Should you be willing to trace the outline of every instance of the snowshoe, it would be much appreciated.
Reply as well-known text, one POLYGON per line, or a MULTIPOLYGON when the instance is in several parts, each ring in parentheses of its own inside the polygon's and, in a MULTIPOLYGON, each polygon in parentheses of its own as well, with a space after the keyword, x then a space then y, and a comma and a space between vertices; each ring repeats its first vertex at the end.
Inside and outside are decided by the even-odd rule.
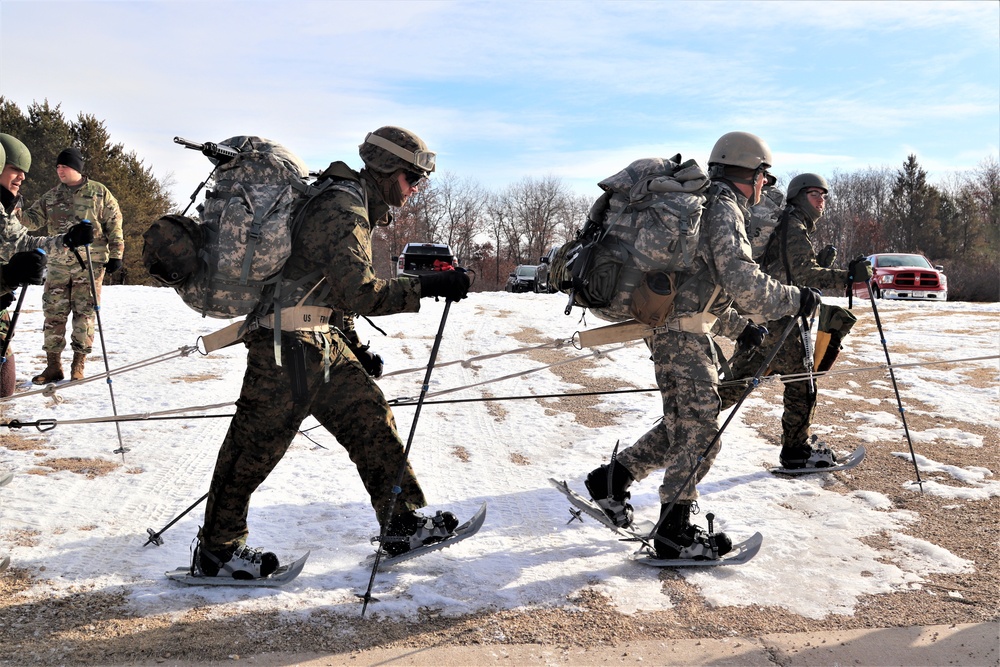
POLYGON ((414 548, 439 542, 453 535, 459 524, 457 517, 451 512, 438 511, 433 517, 426 516, 414 511, 395 515, 390 522, 383 547, 390 556, 397 556, 414 548))
POLYGON ((838 465, 837 457, 830 448, 823 443, 817 443, 817 437, 813 435, 811 441, 803 446, 792 448, 783 447, 779 458, 782 468, 794 470, 808 468, 828 468, 838 465))
POLYGON ((226 577, 240 580, 265 579, 279 568, 278 557, 273 553, 242 545, 221 551, 211 551, 203 549, 199 540, 195 546, 191 571, 195 576, 212 577, 226 577))
POLYGON ((709 532, 689 522, 692 511, 692 504, 677 502, 671 508, 668 503, 661 506, 661 522, 653 536, 657 559, 717 560, 732 550, 732 542, 725 533, 713 533, 711 524, 714 516, 709 514, 709 532))
POLYGON ((615 526, 627 527, 632 524, 634 512, 631 504, 627 502, 631 496, 627 489, 635 479, 625 467, 613 459, 609 464, 603 465, 589 473, 585 481, 585 485, 592 499, 605 513, 615 526))

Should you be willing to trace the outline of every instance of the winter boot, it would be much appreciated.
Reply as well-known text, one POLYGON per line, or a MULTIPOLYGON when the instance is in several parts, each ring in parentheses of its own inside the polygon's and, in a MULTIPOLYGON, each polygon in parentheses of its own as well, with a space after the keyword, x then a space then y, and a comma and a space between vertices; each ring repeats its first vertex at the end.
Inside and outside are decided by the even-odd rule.
POLYGON ((273 553, 242 545, 218 551, 210 551, 203 549, 199 539, 195 547, 192 567, 192 571, 199 576, 216 577, 229 577, 240 580, 260 579, 268 576, 278 569, 279 563, 277 556, 273 553))
POLYGON ((633 518, 633 507, 627 502, 630 498, 630 494, 627 490, 634 480, 632 474, 622 465, 614 460, 609 464, 603 465, 589 473, 585 481, 585 485, 592 499, 605 513, 616 526, 627 527, 631 525, 633 518))
POLYGON ((779 458, 782 467, 788 469, 817 468, 825 468, 837 465, 837 459, 833 452, 823 443, 817 442, 817 436, 813 435, 810 442, 794 447, 783 446, 779 458))
POLYGON ((40 374, 32 377, 32 383, 38 385, 42 385, 63 380, 64 376, 63 370, 61 364, 61 354, 58 352, 47 352, 47 366, 40 374))
POLYGON ((732 550, 732 542, 724 532, 711 534, 700 527, 690 523, 690 516, 692 512, 692 502, 677 501, 667 513, 669 504, 661 504, 661 522, 653 537, 657 557, 663 559, 680 559, 715 560, 732 550))
POLYGON ((74 352, 73 359, 71 365, 71 380, 75 381, 84 379, 84 367, 86 359, 86 354, 79 352, 74 352))
POLYGON ((453 513, 438 511, 432 518, 413 511, 403 513, 395 515, 390 522, 383 547, 390 556, 396 556, 417 547, 432 544, 443 540, 452 535, 460 522, 453 513))

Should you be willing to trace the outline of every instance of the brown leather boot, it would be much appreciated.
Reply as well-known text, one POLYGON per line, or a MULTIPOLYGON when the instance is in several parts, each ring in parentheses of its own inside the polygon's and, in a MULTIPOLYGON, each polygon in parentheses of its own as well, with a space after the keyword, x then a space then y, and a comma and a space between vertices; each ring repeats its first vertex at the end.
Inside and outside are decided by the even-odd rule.
POLYGON ((71 380, 82 380, 84 377, 84 367, 86 359, 86 354, 75 351, 71 365, 71 380))
POLYGON ((64 379, 64 375, 61 363, 61 353, 48 352, 47 355, 47 367, 39 374, 32 378, 32 384, 41 385, 59 381, 64 379))

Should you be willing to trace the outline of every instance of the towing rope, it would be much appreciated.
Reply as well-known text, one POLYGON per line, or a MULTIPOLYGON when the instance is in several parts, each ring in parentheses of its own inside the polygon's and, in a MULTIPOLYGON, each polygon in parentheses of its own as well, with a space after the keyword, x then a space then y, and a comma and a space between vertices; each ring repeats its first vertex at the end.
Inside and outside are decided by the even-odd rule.
MULTIPOLYGON (((628 344, 604 351, 597 351, 552 364, 466 386, 443 390, 426 395, 424 404, 448 404, 558 398, 636 393, 659 392, 658 387, 558 393, 466 398, 439 400, 426 400, 426 397, 439 396, 517 377, 549 368, 601 355, 624 348, 628 344)), ((181 419, 230 418, 233 414, 201 415, 190 415, 185 413, 232 407, 236 402, 223 403, 125 415, 73 419, 65 420, 45 419, 27 422, 15 420, 5 423, 0 423, 0 427, 15 429, 26 427, 34 427, 41 431, 50 430, 58 425, 70 425, 181 419)), ((933 361, 894 364, 890 367, 895 369, 949 364, 1000 359, 1000 355, 983 356, 933 361)), ((889 364, 880 364, 873 366, 852 368, 813 373, 812 378, 889 370, 889 364)), ((765 383, 807 381, 810 376, 807 372, 795 374, 763 376, 760 380, 765 383)), ((408 396, 388 400, 389 406, 400 407, 416 405, 416 400, 408 396)), ((751 378, 720 382, 719 386, 745 386, 751 378)), ((113 375, 124 371, 128 367, 112 371, 113 375)), ((302 434, 316 426, 300 431, 302 434)))

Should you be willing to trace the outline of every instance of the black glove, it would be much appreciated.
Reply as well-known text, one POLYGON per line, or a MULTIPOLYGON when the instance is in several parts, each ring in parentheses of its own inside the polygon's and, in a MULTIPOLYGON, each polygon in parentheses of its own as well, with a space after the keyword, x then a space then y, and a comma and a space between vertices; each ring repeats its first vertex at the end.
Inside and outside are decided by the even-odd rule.
POLYGON ((384 362, 381 356, 371 351, 368 345, 363 345, 359 347, 352 347, 353 352, 367 373, 373 378, 379 378, 383 374, 384 362))
POLYGON ((472 282, 464 270, 456 270, 446 271, 436 271, 432 273, 420 275, 418 278, 420 283, 421 297, 443 297, 450 301, 458 301, 465 298, 472 282))
POLYGON ((92 244, 94 236, 93 227, 89 221, 83 221, 71 227, 63 236, 63 242, 65 246, 72 249, 77 247, 92 244))
POLYGON ((837 247, 830 245, 828 245, 821 250, 820 250, 816 257, 817 264, 821 267, 828 268, 832 266, 836 258, 837 252, 837 247))
POLYGON ((38 250, 15 253, 0 271, 4 284, 9 287, 28 284, 37 285, 43 285, 47 260, 45 253, 38 250))
POLYGON ((800 307, 797 315, 802 316, 811 317, 819 306, 821 302, 821 293, 817 290, 813 288, 800 288, 800 307))
POLYGON ((107 275, 113 274, 120 270, 122 266, 122 260, 118 258, 110 258, 104 266, 107 275))
POLYGON ((0 311, 6 310, 13 302, 15 297, 13 292, 0 295, 0 311))
POLYGON ((749 322, 736 340, 738 346, 745 349, 750 349, 758 347, 763 343, 765 336, 769 333, 766 327, 754 324, 753 322, 749 322))
POLYGON ((864 257, 858 257, 850 262, 848 268, 848 277, 849 283, 866 283, 873 277, 873 270, 870 261, 864 257))

